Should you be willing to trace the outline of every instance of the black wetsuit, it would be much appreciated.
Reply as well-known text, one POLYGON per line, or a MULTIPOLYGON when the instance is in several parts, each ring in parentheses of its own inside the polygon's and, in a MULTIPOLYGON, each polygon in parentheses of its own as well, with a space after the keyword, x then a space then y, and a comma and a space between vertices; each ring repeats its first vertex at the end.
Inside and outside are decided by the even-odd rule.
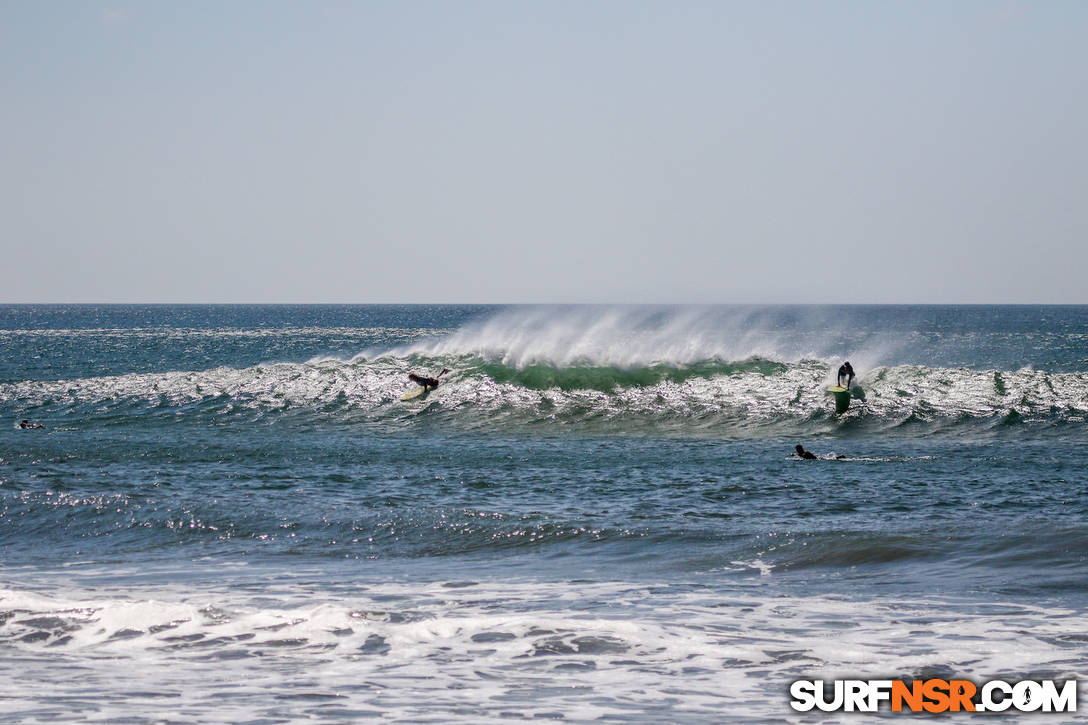
POLYGON ((855 375, 852 367, 849 362, 845 362, 838 370, 838 384, 842 387, 849 388, 853 378, 855 375), (844 385, 844 379, 846 380, 844 385))
POLYGON ((414 373, 409 373, 408 375, 409 379, 425 388, 434 389, 439 386, 440 382, 437 378, 432 378, 418 375, 414 373))
POLYGON ((804 450, 802 446, 799 445, 795 447, 796 449, 796 453, 791 455, 794 455, 801 459, 808 460, 818 460, 818 457, 810 451, 804 450))

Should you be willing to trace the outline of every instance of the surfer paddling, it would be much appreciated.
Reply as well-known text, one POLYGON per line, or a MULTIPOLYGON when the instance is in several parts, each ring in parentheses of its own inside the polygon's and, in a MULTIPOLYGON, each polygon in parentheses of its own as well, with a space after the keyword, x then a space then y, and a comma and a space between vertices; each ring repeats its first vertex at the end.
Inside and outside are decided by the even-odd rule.
POLYGON ((804 449, 801 444, 798 444, 794 447, 796 452, 789 455, 790 458, 795 458, 803 460, 846 460, 846 455, 835 455, 829 454, 823 457, 818 456, 810 451, 804 449))
POLYGON ((416 383, 428 391, 436 389, 440 384, 440 377, 450 371, 444 368, 436 377, 427 377, 410 372, 408 376, 411 381, 416 383))
POLYGON ((801 444, 797 444, 795 447, 796 453, 792 454, 791 455, 804 460, 817 460, 818 458, 816 455, 809 451, 805 450, 801 444))

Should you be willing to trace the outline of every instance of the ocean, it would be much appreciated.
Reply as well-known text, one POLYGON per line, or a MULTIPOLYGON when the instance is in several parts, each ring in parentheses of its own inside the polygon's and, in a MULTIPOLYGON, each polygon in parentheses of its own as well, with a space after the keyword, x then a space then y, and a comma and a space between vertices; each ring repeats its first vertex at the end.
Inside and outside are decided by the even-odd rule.
POLYGON ((539 720, 675 723, 860 721, 857 715, 794 712, 788 687, 793 680, 855 678, 1072 679, 1088 670, 1088 306, 840 306, 836 307, 12 305, 0 311, 0 532, 0 719, 11 722, 503 722, 539 720), (839 416, 825 391, 842 360, 850 360, 866 395, 839 416), (432 376, 449 367, 441 386, 419 401, 400 402, 410 371, 432 376), (789 457, 798 443, 822 458, 811 462, 789 457))

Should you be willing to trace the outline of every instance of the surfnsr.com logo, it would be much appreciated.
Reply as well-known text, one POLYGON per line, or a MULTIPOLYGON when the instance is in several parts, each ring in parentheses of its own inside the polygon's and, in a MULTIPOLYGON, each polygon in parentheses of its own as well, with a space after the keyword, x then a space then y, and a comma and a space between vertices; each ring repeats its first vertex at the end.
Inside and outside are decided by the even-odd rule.
POLYGON ((896 680, 835 680, 826 684, 823 680, 797 680, 790 685, 791 707, 797 711, 806 712, 815 708, 822 711, 876 712, 886 703, 893 712, 1003 712, 1011 709, 1022 712, 1076 712, 1077 680, 1066 680, 1060 686, 1053 680, 1007 682, 1002 680, 991 680, 978 685, 968 680, 927 679, 908 682, 896 680))

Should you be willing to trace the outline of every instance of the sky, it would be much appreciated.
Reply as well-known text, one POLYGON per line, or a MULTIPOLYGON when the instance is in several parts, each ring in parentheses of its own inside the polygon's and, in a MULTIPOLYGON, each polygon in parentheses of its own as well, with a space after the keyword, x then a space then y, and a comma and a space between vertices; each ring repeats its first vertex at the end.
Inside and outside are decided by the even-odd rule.
POLYGON ((1088 3, 1073 0, 1032 3, 922 0, 874 2, 559 0, 412 0, 353 2, 245 0, 226 2, 0 0, 0 302, 598 303, 1088 303, 1088 3))

